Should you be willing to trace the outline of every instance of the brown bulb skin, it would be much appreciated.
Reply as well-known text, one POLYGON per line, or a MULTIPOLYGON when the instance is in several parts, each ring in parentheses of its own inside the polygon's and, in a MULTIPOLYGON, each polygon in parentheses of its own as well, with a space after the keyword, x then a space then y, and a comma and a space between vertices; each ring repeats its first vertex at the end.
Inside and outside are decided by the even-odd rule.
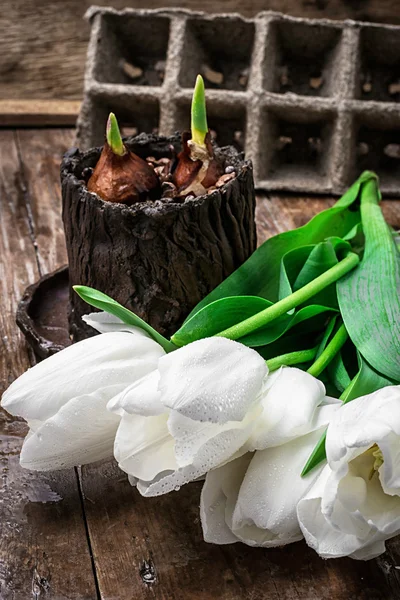
MULTIPOLYGON (((190 149, 188 142, 191 137, 190 131, 182 133, 182 150, 178 155, 178 162, 174 172, 172 181, 178 189, 178 192, 182 192, 192 184, 200 172, 202 165, 202 161, 198 160, 192 161, 190 149)), ((206 189, 214 185, 223 173, 222 166, 218 163, 214 157, 210 134, 207 133, 205 141, 210 159, 209 165, 206 174, 199 183, 206 189)))
POLYGON ((106 141, 96 166, 87 184, 88 191, 95 193, 105 201, 120 203, 128 205, 143 201, 149 198, 155 198, 160 191, 160 182, 152 167, 145 161, 138 156, 127 149, 123 156, 115 154, 106 141))

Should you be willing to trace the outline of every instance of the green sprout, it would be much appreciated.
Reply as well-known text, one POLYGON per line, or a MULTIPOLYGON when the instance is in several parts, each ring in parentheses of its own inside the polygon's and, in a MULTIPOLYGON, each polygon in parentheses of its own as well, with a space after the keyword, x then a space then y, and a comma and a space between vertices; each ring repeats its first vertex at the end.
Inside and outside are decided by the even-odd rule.
POLYGON ((107 123, 106 132, 106 136, 107 142, 114 154, 121 156, 125 154, 126 150, 122 140, 118 124, 116 117, 114 113, 110 113, 107 123))
POLYGON ((193 93, 191 109, 191 130, 193 142, 201 146, 205 146, 205 138, 208 131, 206 112, 205 91, 204 82, 202 76, 198 75, 193 93))

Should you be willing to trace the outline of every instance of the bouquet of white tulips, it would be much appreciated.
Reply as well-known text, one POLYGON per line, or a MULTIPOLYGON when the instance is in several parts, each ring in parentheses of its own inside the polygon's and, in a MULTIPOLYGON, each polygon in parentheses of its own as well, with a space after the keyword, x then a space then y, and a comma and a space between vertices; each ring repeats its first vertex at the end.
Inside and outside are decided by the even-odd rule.
POLYGON ((280 546, 303 539, 324 558, 348 556, 365 561, 384 552, 385 540, 400 533, 400 257, 394 236, 382 217, 376 175, 365 172, 336 205, 318 215, 304 227, 268 239, 247 261, 194 309, 179 330, 168 341, 135 315, 99 291, 81 287, 75 288, 84 300, 102 311, 89 314, 83 319, 101 334, 80 342, 43 361, 18 378, 3 395, 2 406, 12 414, 24 417, 30 428, 21 452, 21 465, 32 470, 62 469, 115 456, 119 466, 144 497, 169 493, 194 480, 205 479, 199 507, 205 541, 223 545, 240 541, 253 546, 280 546))

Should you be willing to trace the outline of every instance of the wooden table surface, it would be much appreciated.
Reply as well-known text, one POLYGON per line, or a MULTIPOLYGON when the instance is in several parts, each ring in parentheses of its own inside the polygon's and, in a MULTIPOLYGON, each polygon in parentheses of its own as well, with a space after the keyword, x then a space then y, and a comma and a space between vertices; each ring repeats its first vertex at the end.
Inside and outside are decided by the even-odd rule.
MULTIPOLYGON (((384 557, 366 563, 343 559, 323 561, 302 542, 280 549, 254 549, 244 545, 214 546, 203 543, 198 509, 201 484, 191 484, 165 497, 144 499, 128 483, 125 475, 110 461, 73 470, 44 474, 25 471, 18 466, 18 455, 26 428, 25 424, 0 411, 0 600, 44 599, 49 600, 211 600, 284 600, 300 599, 386 600, 400 597, 400 542, 394 540, 384 557)), ((72 129, 0 130, 0 393, 30 365, 29 350, 14 321, 16 307, 24 288, 44 274, 66 263, 66 255, 60 213, 59 163, 63 152, 73 141, 72 129)), ((257 214, 259 241, 282 230, 300 225, 333 201, 326 198, 275 196, 259 196, 257 214)), ((385 214, 392 225, 400 227, 400 201, 385 201, 385 214)))
POLYGON ((207 12, 237 12, 249 18, 262 10, 272 10, 306 18, 350 19, 396 24, 400 24, 400 9, 398 0, 201 0, 100 0, 65 0, 61 1, 47 0, 0 0, 0 125, 6 124, 12 126, 22 123, 33 126, 44 122, 48 125, 66 124, 73 125, 82 95, 83 76, 90 25, 82 18, 91 4, 108 5, 120 9, 125 7, 142 8, 178 7, 207 12))

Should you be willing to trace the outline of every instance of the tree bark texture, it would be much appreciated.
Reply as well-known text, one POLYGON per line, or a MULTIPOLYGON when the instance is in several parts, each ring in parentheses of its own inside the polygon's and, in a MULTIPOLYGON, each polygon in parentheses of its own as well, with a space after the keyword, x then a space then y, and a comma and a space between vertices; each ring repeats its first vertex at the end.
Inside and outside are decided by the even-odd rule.
MULTIPOLYGON (((73 148, 65 155, 61 169, 63 216, 69 264, 70 286, 79 284, 93 287, 107 294, 137 314, 164 335, 169 336, 178 328, 194 306, 246 260, 256 248, 255 201, 252 165, 231 147, 215 150, 224 167, 230 165, 235 168, 237 176, 211 194, 183 201, 173 200, 146 201, 129 206, 104 201, 97 196, 87 191, 83 172, 85 168, 94 167, 102 150, 98 148, 83 153, 73 148)), ((127 146, 141 157, 154 156, 158 158, 168 155, 170 144, 179 145, 178 137, 167 138, 144 134, 126 141, 127 146)), ((70 333, 75 341, 94 333, 81 321, 81 315, 94 311, 71 290, 69 319, 70 333)))

